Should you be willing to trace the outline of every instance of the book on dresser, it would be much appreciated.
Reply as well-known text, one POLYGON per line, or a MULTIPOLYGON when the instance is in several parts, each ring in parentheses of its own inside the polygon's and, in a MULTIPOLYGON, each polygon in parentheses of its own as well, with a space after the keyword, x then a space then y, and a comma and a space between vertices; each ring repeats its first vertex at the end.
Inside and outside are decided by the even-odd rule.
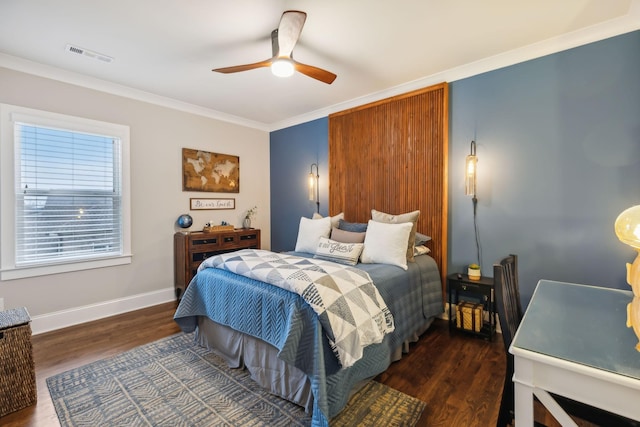
POLYGON ((199 265, 208 257, 241 249, 260 249, 260 229, 236 229, 229 230, 206 232, 201 231, 189 232, 178 232, 174 234, 174 284, 176 297, 180 299, 196 272, 199 265))

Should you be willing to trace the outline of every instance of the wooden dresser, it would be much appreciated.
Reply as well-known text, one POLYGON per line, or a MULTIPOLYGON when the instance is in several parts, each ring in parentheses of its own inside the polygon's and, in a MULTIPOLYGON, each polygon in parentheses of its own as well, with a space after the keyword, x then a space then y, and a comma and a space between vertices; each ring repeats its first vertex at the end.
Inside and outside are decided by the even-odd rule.
POLYGON ((241 249, 260 249, 260 229, 238 229, 215 232, 178 232, 174 234, 174 284, 176 297, 180 299, 195 274, 200 263, 208 257, 241 249))

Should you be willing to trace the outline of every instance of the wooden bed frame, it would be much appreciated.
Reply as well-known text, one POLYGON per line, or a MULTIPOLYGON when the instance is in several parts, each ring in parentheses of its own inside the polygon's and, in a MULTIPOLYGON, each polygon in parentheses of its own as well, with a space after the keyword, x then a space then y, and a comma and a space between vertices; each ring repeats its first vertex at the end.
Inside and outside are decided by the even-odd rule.
POLYGON ((417 231, 432 237, 428 245, 440 270, 444 299, 447 273, 448 203, 448 83, 443 83, 329 115, 329 212, 332 216, 344 211, 345 220, 352 222, 367 222, 371 217, 371 208, 395 215, 420 209, 417 231))

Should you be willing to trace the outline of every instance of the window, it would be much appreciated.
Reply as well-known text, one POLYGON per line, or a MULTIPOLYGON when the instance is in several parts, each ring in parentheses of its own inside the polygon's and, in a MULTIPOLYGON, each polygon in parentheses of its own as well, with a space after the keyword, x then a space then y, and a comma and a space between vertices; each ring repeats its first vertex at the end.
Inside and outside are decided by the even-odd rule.
POLYGON ((2 169, 2 214, 0 218, 2 230, 2 280, 121 264, 130 262, 128 166, 128 127, 1 104, 2 145, 1 149, 2 169), (7 157, 14 161, 8 164, 7 157))

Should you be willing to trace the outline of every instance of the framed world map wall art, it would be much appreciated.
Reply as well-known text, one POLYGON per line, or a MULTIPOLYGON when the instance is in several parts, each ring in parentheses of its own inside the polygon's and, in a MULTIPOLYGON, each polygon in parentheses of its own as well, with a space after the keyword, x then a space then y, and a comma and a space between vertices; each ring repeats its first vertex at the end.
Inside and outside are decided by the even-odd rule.
POLYGON ((183 147, 182 152, 183 191, 221 192, 224 193, 239 193, 239 157, 231 155, 207 152, 206 151, 184 148, 183 147))

